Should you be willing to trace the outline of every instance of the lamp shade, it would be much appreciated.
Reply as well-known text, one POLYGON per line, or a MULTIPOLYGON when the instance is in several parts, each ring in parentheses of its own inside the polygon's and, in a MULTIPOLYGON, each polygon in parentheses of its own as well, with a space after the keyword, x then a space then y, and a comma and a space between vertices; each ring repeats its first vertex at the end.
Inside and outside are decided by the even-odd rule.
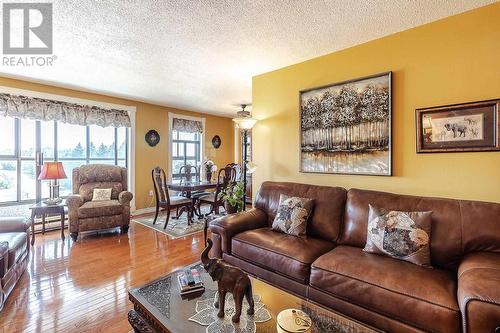
POLYGON ((47 162, 45 163, 44 163, 40 174, 38 178, 40 180, 62 179, 68 178, 67 177, 63 167, 62 162, 47 162))
POLYGON ((246 166, 247 168, 247 172, 251 174, 253 174, 256 170, 258 166, 254 163, 252 161, 248 161, 250 162, 247 162, 246 166))
POLYGON ((240 129, 246 130, 250 130, 254 126, 257 121, 258 120, 250 117, 240 117, 232 119, 237 125, 240 129))

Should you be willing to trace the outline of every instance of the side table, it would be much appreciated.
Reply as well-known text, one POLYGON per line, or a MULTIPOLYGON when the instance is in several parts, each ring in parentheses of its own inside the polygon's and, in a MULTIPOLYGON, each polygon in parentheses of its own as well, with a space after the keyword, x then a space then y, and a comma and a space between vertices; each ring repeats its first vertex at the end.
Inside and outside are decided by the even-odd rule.
POLYGON ((31 245, 33 245, 35 240, 35 231, 34 220, 37 216, 42 218, 42 234, 46 233, 45 232, 45 223, 47 215, 54 215, 58 214, 61 218, 61 239, 65 240, 64 230, 66 201, 64 199, 60 204, 49 205, 42 202, 39 202, 30 207, 31 213, 31 235, 32 233, 31 241, 31 245))

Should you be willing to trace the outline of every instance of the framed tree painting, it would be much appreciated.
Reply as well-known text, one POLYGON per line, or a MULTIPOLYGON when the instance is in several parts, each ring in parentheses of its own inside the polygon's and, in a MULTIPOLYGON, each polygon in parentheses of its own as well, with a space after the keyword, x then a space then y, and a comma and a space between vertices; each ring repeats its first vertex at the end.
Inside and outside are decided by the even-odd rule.
POLYGON ((499 137, 500 125, 499 119, 500 115, 500 100, 485 101, 418 109, 416 110, 417 146, 417 153, 442 152, 490 151, 496 151, 500 150, 500 139, 499 137))
POLYGON ((300 172, 392 176, 391 161, 391 71, 367 77, 306 90, 300 92, 300 172))

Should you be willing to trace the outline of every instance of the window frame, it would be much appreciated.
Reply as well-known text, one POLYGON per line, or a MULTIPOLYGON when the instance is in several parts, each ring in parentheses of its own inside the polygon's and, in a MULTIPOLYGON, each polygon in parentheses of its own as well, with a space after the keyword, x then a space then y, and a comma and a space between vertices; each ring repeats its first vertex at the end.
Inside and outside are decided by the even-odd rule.
MULTIPOLYGON (((37 161, 40 153, 42 153, 41 140, 41 120, 35 120, 35 153, 34 157, 23 157, 21 150, 22 133, 21 132, 21 123, 24 119, 9 117, 15 121, 15 130, 14 155, 0 155, 0 161, 12 162, 16 163, 17 168, 16 173, 16 201, 0 201, 0 207, 5 206, 10 206, 27 204, 37 202, 44 199, 41 188, 42 184, 37 178, 41 170, 41 166, 37 161), (35 165, 35 172, 36 176, 35 181, 35 199, 22 199, 22 162, 33 162, 35 165)), ((94 157, 90 157, 90 125, 77 125, 85 128, 85 136, 86 148, 84 157, 65 157, 59 158, 58 153, 58 133, 59 121, 53 120, 54 150, 54 154, 46 161, 58 161, 62 162, 81 161, 85 161, 85 165, 94 162, 98 162, 113 161, 113 165, 118 165, 118 162, 125 162, 126 169, 133 163, 130 159, 130 152, 131 128, 125 128, 125 157, 121 159, 118 155, 118 128, 114 126, 114 157, 98 158, 94 157)), ((71 179, 71 174, 67 173, 67 177, 71 179)), ((64 198, 68 196, 60 196, 64 198)))
MULTIPOLYGON (((176 131, 172 131, 172 145, 171 164, 172 167, 174 161, 183 161, 185 166, 188 160, 194 160, 200 163, 194 166, 198 167, 202 164, 201 153, 201 133, 195 133, 195 140, 187 140, 179 139, 179 133, 183 133, 176 131), (183 152, 184 152, 183 156, 178 156, 180 155, 173 156, 173 144, 183 145, 183 152), (195 144, 195 156, 189 156, 186 154, 187 150, 187 144, 195 144), (173 137, 176 132, 176 138, 173 137)), ((178 179, 182 176, 178 171, 180 170, 172 170, 171 174, 172 180, 178 179)), ((176 150, 179 152, 179 149, 176 150)))
MULTIPOLYGON (((185 155, 187 143, 195 143, 198 148, 199 159, 200 165, 199 166, 203 163, 205 154, 204 149, 206 127, 205 126, 206 118, 202 117, 198 117, 188 116, 180 114, 168 113, 168 148, 167 153, 168 173, 167 173, 169 181, 171 181, 179 177, 181 174, 175 173, 173 169, 173 160, 184 160, 184 162, 191 159, 186 157, 179 158, 178 156, 174 157, 173 154, 173 143, 179 143, 184 144, 184 155, 185 155), (173 136, 174 133, 173 128, 173 118, 192 120, 201 122, 203 131, 204 132, 196 134, 200 136, 198 141, 186 140, 174 139, 173 136)), ((203 172, 201 172, 201 176, 203 177, 203 172)), ((197 157, 195 156, 189 156, 192 157, 197 157)))

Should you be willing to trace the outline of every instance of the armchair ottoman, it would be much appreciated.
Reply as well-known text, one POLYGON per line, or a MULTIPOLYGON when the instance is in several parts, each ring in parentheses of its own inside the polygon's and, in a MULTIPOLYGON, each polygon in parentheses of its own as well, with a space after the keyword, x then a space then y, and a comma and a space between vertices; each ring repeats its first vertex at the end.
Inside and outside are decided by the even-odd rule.
POLYGON ((86 165, 73 169, 72 177, 73 183, 73 195, 69 196, 66 201, 68 206, 70 236, 75 242, 80 232, 108 229, 116 227, 120 227, 123 233, 128 232, 130 220, 130 202, 133 198, 133 194, 127 191, 128 187, 127 182, 127 169, 117 166, 97 164, 86 165), (92 201, 94 189, 109 189, 112 188, 111 200, 101 201, 92 201))

